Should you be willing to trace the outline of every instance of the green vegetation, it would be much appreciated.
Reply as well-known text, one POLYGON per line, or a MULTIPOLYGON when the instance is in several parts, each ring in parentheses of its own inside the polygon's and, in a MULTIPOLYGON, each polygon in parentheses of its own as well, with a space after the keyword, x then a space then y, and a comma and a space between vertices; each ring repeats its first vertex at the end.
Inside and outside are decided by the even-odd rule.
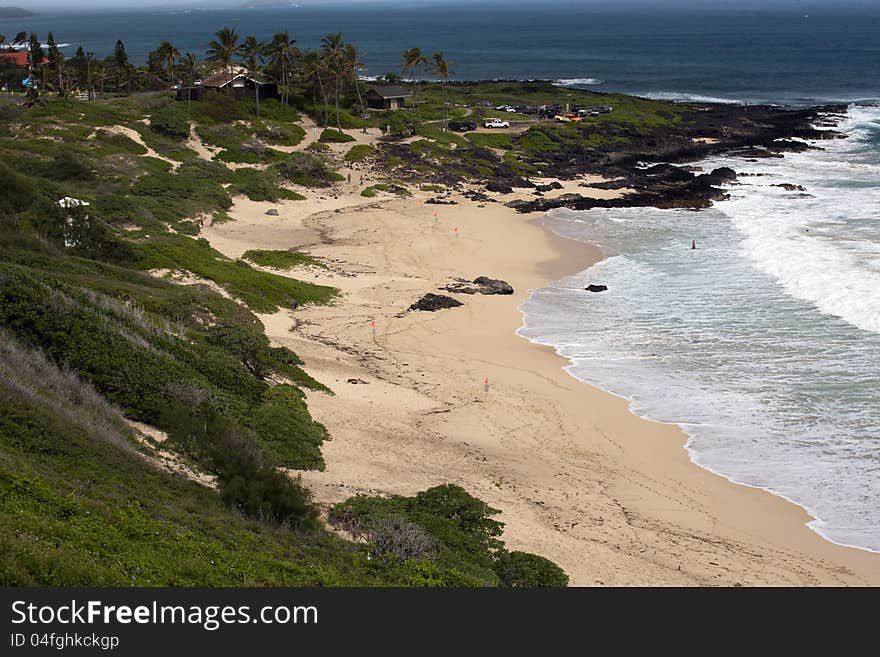
POLYGON ((244 301, 254 312, 275 313, 279 307, 289 307, 293 304, 326 303, 335 297, 336 291, 332 288, 314 285, 254 269, 243 260, 232 261, 211 247, 206 240, 177 235, 164 235, 145 239, 135 244, 141 267, 145 269, 183 269, 205 279, 211 280, 227 290, 231 295, 244 301))
POLYGON ((510 135, 499 133, 470 133, 466 135, 467 140, 476 145, 485 148, 509 149, 513 148, 513 143, 510 135))
POLYGON ((150 129, 162 135, 178 141, 186 140, 189 135, 189 117, 184 109, 176 104, 168 104, 163 107, 151 115, 150 120, 150 129))
POLYGON ((305 136, 305 131, 301 126, 294 124, 286 124, 264 120, 252 123, 256 138, 268 144, 287 146, 295 146, 299 144, 305 136))
POLYGON ((344 156, 344 160, 351 163, 360 162, 374 155, 375 151, 374 147, 368 144, 361 144, 352 147, 344 156))
POLYGON ((421 492, 413 497, 392 496, 388 498, 357 496, 334 506, 329 515, 330 522, 356 536, 364 537, 379 559, 393 561, 398 559, 419 558, 435 566, 457 569, 464 583, 516 586, 567 586, 568 579, 564 572, 546 559, 529 553, 507 551, 499 538, 504 525, 492 517, 500 513, 469 494, 459 486, 448 484, 421 492))
POLYGON ((322 132, 319 138, 319 141, 325 143, 346 143, 355 141, 355 138, 339 130, 329 128, 325 128, 322 132))
POLYGON ((394 194, 401 197, 407 197, 412 195, 410 191, 405 187, 396 183, 378 183, 363 189, 360 196, 371 198, 377 196, 378 192, 385 192, 394 194))
POLYGON ((248 250, 242 256, 243 259, 251 261, 255 264, 281 270, 289 270, 297 267, 306 266, 311 266, 325 268, 325 265, 319 261, 305 254, 290 251, 272 250, 248 250))
POLYGON ((293 152, 272 167, 272 171, 281 179, 292 183, 308 187, 328 187, 334 182, 343 180, 343 176, 330 168, 324 160, 315 155, 302 152, 293 152))

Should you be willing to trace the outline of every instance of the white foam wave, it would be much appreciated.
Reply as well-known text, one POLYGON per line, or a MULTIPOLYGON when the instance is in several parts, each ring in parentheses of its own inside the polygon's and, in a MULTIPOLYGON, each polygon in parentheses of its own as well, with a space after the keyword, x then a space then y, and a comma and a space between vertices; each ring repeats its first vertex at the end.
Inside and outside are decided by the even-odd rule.
POLYGON ((644 93, 636 93, 635 95, 650 99, 671 101, 678 102, 697 102, 708 103, 731 104, 746 104, 743 100, 697 94, 693 94, 684 92, 648 92, 644 93))
POLYGON ((603 84, 604 80, 590 77, 585 78, 574 78, 558 79, 554 81, 554 84, 560 86, 589 85, 596 85, 603 84))
POLYGON ((598 241, 606 253, 619 254, 547 288, 534 291, 523 305, 524 325, 517 333, 535 342, 551 345, 572 363, 565 369, 575 377, 628 399, 634 414, 681 425, 691 438, 686 447, 693 462, 738 483, 765 489, 804 507, 815 518, 808 527, 836 543, 880 552, 880 478, 880 391, 875 383, 880 377, 880 175, 879 107, 856 107, 838 125, 850 139, 818 142, 820 149, 752 162, 722 156, 703 163, 704 168, 727 165, 742 173, 762 173, 729 189, 732 198, 698 214, 647 208, 552 212, 546 222, 564 236, 598 241), (593 296, 582 291, 589 282, 607 284, 610 292, 593 296), (772 186, 781 182, 805 186, 807 193, 772 186))

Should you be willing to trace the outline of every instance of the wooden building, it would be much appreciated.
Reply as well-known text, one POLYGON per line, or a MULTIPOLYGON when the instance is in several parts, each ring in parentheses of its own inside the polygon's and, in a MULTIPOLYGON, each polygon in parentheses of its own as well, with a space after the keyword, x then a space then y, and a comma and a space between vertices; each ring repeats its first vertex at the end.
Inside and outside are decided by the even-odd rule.
POLYGON ((277 84, 245 73, 235 73, 219 72, 190 87, 182 87, 177 90, 176 99, 181 100, 204 101, 209 99, 212 94, 219 93, 230 93, 233 97, 253 99, 257 93, 260 99, 277 98, 278 94, 277 84))
POLYGON ((368 105, 371 109, 392 110, 399 109, 405 107, 405 100, 413 95, 403 87, 396 85, 389 86, 372 86, 366 91, 365 96, 368 105))

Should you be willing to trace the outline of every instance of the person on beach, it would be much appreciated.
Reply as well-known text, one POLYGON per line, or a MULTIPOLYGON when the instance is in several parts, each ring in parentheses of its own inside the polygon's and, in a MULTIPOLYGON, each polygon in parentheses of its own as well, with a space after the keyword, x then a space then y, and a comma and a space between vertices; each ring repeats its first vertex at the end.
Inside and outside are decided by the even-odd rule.
POLYGON ((351 173, 349 170, 347 179, 349 186, 351 183, 351 173))
POLYGON ((694 250, 696 249, 695 240, 692 240, 692 250, 694 250))

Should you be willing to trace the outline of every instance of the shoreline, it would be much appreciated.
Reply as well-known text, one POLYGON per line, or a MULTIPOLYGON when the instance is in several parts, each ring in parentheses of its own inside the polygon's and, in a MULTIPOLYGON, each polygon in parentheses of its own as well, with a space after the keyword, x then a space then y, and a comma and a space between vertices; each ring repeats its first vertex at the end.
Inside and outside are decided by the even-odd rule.
MULTIPOLYGON (((865 547, 836 541, 826 535, 813 525, 821 520, 809 507, 769 487, 752 484, 738 480, 708 465, 698 462, 699 452, 691 445, 695 438, 680 424, 676 422, 658 420, 639 413, 632 407, 633 399, 591 382, 583 380, 568 372, 568 368, 573 364, 571 360, 560 353, 554 345, 542 342, 520 335, 517 328, 517 335, 537 346, 552 349, 556 355, 567 364, 562 369, 578 382, 625 401, 633 415, 641 419, 678 428, 685 436, 685 441, 682 447, 691 462, 696 466, 726 480, 732 484, 766 492, 803 510, 810 517, 805 526, 827 542, 840 547, 862 551, 867 553, 880 555, 880 551, 865 547)), ((589 248, 595 259, 588 266, 573 272, 563 266, 567 256, 560 256, 560 269, 563 273, 557 276, 555 280, 584 271, 604 258, 602 246, 595 242, 588 242, 560 235, 544 222, 542 217, 541 221, 535 220, 536 225, 541 225, 546 231, 559 240, 558 245, 560 249, 565 249, 564 242, 577 242, 589 248)))
POLYGON ((288 345, 303 357, 306 370, 336 394, 308 393, 311 414, 326 425, 332 438, 324 445, 325 472, 297 472, 322 505, 359 493, 409 494, 437 483, 458 483, 500 511, 509 548, 539 553, 561 564, 576 585, 860 585, 880 583, 880 559, 874 553, 831 543, 804 524, 812 519, 803 508, 762 489, 736 484, 692 462, 684 446, 689 438, 679 426, 647 420, 633 413, 627 400, 580 381, 563 369, 568 362, 549 346, 536 344, 515 333, 524 323, 519 307, 531 290, 588 267, 602 256, 599 246, 559 236, 544 226, 544 217, 526 217, 497 203, 476 204, 457 196, 458 206, 434 206, 442 218, 431 221, 432 206, 419 205, 425 195, 405 200, 385 198, 366 203, 351 190, 326 210, 320 200, 282 203, 282 228, 262 215, 271 204, 245 203, 236 221, 210 228, 206 237, 226 255, 267 244, 305 250, 332 263, 334 273, 290 274, 340 287, 344 298, 334 307, 308 307, 261 317, 272 343, 288 345), (457 296, 466 306, 433 313, 405 312, 410 302, 456 277, 472 278, 480 274, 505 279, 516 288, 514 296, 457 296), (372 385, 347 385, 350 377, 360 378, 372 385), (489 393, 483 394, 483 378, 490 377, 489 393), (377 323, 376 340, 371 339, 369 325, 377 323), (454 238, 450 226, 462 227, 454 238))

